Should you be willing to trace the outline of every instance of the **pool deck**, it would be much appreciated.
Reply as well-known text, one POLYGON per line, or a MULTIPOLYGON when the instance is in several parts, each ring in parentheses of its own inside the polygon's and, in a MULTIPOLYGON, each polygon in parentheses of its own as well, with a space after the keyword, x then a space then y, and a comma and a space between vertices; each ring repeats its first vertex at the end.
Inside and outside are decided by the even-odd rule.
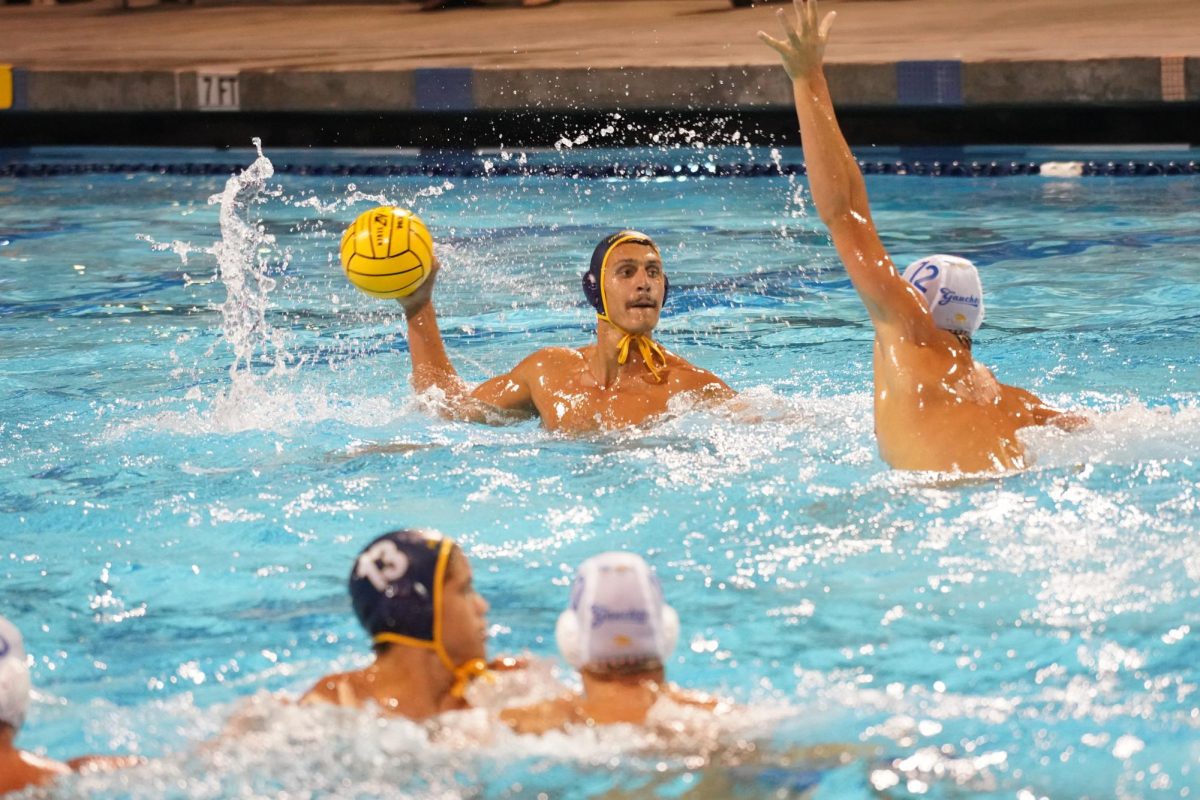
MULTIPOLYGON (((776 4, 734 9, 727 0, 568 0, 543 8, 462 8, 422 14, 413 3, 377 3, 199 0, 194 4, 140 0, 128 11, 116 0, 59 5, 0 6, 0 65, 0 124, 5 110, 72 112, 262 111, 501 112, 511 109, 566 111, 781 109, 790 106, 790 91, 775 54, 756 40, 756 30, 777 31, 776 4)), ((831 0, 822 7, 839 12, 827 56, 831 86, 838 105, 868 108, 1031 105, 1104 107, 1125 104, 1194 104, 1200 101, 1200 1, 1187 0, 831 0)))

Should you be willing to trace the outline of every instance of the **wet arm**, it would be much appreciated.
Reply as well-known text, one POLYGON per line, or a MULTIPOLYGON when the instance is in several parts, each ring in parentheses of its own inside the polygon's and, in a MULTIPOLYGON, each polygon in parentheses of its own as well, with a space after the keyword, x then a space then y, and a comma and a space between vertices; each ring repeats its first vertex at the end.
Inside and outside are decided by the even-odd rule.
POLYGON ((530 418, 534 413, 530 388, 519 368, 510 373, 489 379, 472 390, 457 373, 447 354, 438 328, 432 303, 428 303, 414 314, 408 317, 410 351, 413 362, 412 382, 415 390, 421 394, 435 387, 443 393, 445 402, 440 410, 443 415, 452 419, 492 424, 530 418))
POLYGON ((408 332, 408 341, 412 363, 412 385, 419 395, 436 388, 443 394, 445 401, 441 411, 448 418, 489 423, 528 418, 533 413, 529 388, 514 371, 508 375, 496 377, 471 390, 458 374, 445 349, 432 299, 433 286, 440 266, 435 260, 434 270, 420 289, 412 295, 399 301, 405 310, 408 332))
POLYGON ((146 758, 132 755, 118 756, 87 755, 70 759, 67 764, 72 771, 85 773, 102 772, 133 767, 148 763, 146 758))
POLYGON ((432 299, 434 287, 441 267, 440 262, 435 258, 431 272, 425 282, 412 294, 398 299, 405 312, 410 354, 412 361, 412 384, 417 393, 423 393, 433 388, 440 389, 451 403, 466 394, 467 386, 458 375, 445 349, 432 299))
POLYGON ((412 385, 419 394, 434 388, 441 390, 449 401, 453 401, 467 394, 467 386, 458 375, 446 352, 433 305, 430 300, 413 312, 406 311, 409 349, 412 360, 412 385))
POLYGON ((797 22, 791 25, 780 11, 788 39, 779 41, 760 33, 760 37, 783 57, 785 70, 791 78, 810 190, 819 215, 829 229, 838 253, 873 322, 877 325, 899 323, 932 328, 927 311, 915 291, 901 278, 882 244, 872 219, 863 175, 838 125, 823 68, 824 47, 835 13, 828 14, 818 27, 816 1, 796 2, 797 22))
POLYGON ((1002 385, 1002 390, 1008 403, 1015 405, 1027 426, 1052 425, 1066 431, 1074 431, 1089 427, 1092 423, 1088 416, 1075 412, 1066 412, 1052 407, 1028 390, 1008 385, 1002 385))

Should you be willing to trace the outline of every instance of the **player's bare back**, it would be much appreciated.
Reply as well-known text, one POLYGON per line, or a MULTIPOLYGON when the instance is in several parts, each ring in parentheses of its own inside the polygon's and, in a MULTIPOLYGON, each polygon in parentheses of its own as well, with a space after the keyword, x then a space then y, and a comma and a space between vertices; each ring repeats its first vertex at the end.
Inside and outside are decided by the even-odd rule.
POLYGON ((877 336, 874 355, 876 432, 882 458, 897 469, 975 472, 1023 468, 1023 451, 1015 431, 1032 423, 1019 399, 1006 390, 987 369, 973 360, 968 349, 946 343, 935 347, 920 345, 902 337, 877 336))

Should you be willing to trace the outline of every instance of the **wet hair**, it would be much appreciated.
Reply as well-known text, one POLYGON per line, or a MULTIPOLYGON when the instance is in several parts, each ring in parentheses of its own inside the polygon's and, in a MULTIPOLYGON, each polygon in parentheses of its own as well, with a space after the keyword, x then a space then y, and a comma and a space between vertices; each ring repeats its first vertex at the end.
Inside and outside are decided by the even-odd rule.
POLYGON ((665 665, 658 658, 643 658, 620 661, 613 661, 589 664, 580 670, 602 680, 609 679, 616 679, 634 676, 650 672, 665 672, 665 665))

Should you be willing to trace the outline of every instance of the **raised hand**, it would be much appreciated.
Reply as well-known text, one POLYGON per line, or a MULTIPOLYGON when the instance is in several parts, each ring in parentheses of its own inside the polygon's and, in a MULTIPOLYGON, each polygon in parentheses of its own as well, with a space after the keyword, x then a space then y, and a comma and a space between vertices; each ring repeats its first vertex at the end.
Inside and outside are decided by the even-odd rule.
POLYGON ((761 40, 781 55, 786 72, 794 80, 807 76, 821 66, 830 28, 837 15, 833 10, 819 20, 817 0, 793 0, 796 19, 793 23, 783 9, 776 12, 786 34, 786 40, 776 39, 761 31, 757 34, 761 40))

